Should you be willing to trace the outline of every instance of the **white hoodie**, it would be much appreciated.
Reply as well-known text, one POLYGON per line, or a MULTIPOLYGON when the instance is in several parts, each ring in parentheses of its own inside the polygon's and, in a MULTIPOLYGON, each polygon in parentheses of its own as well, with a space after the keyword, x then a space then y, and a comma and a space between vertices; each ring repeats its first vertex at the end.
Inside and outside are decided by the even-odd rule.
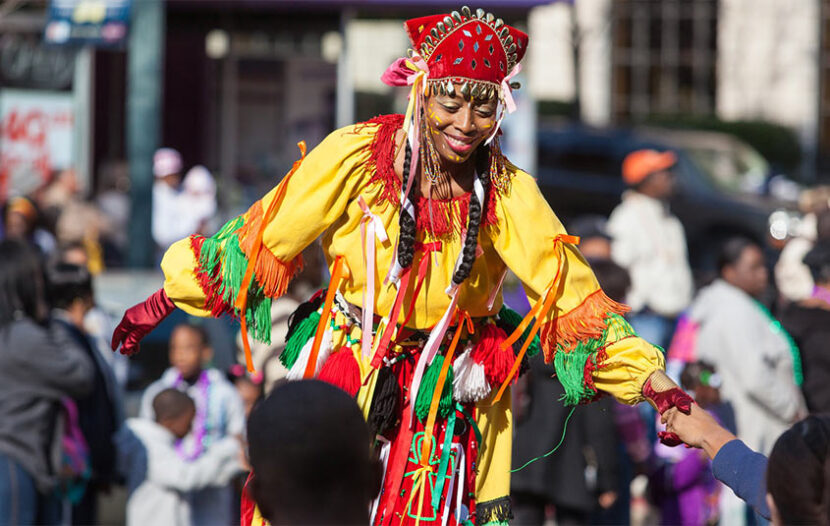
POLYGON ((191 526, 191 512, 188 492, 214 485, 228 484, 231 478, 242 470, 239 462, 240 446, 236 439, 227 438, 214 443, 206 454, 191 462, 186 462, 180 458, 175 449, 175 436, 168 430, 152 420, 134 418, 128 420, 115 436, 118 453, 118 468, 127 479, 128 497, 126 513, 128 526, 142 526, 154 524, 169 526, 191 526))
POLYGON ((768 455, 775 441, 782 432, 786 430, 798 415, 806 411, 801 392, 794 380, 792 355, 787 340, 772 328, 770 320, 751 297, 740 289, 722 280, 717 280, 700 292, 690 309, 690 316, 699 326, 696 339, 696 357, 713 365, 723 380, 721 391, 722 398, 731 403, 735 412, 738 436, 752 449, 768 455))

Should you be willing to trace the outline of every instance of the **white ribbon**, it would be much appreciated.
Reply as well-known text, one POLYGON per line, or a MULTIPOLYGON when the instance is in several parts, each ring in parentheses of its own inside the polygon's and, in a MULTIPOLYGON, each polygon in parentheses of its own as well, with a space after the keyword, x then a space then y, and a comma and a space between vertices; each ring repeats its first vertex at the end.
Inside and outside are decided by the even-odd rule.
MULTIPOLYGON (((442 317, 432 330, 428 339, 424 346, 414 372, 412 382, 410 388, 410 396, 413 403, 417 395, 420 384, 426 367, 432 360, 437 352, 449 326, 458 301, 457 286, 449 294, 451 299, 450 303, 442 317)), ((413 410, 410 415, 410 419, 409 426, 413 425, 415 411, 413 410)))
MULTIPOLYGON (((381 435, 376 435, 377 440, 382 443, 379 455, 379 460, 382 465, 382 478, 380 486, 382 489, 385 483, 385 479, 391 447, 391 442, 381 435)), ((380 500, 383 494, 381 491, 371 504, 370 520, 369 524, 374 524, 380 500)))
POLYGON ((359 196, 358 203, 364 214, 361 220, 361 236, 365 265, 366 282, 363 291, 362 318, 362 329, 361 348, 364 359, 372 356, 373 320, 375 297, 375 262, 376 256, 375 237, 382 243, 388 241, 388 236, 381 218, 371 212, 363 197, 359 196))

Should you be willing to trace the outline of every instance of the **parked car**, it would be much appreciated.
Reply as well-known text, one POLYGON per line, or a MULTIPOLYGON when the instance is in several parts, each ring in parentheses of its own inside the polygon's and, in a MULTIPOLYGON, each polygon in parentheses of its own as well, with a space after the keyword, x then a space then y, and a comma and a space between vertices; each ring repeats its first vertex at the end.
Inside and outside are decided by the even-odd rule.
POLYGON ((607 216, 618 203, 625 188, 621 175, 622 161, 630 152, 641 149, 672 150, 679 159, 674 170, 677 176, 677 193, 669 205, 685 227, 692 267, 704 272, 714 268, 717 251, 724 240, 736 235, 746 236, 774 250, 797 225, 798 217, 796 210, 797 184, 772 173, 766 160, 750 146, 731 136, 712 132, 651 129, 596 129, 578 125, 541 129, 538 138, 538 183, 544 195, 565 224, 577 216, 588 214, 601 214, 607 216))

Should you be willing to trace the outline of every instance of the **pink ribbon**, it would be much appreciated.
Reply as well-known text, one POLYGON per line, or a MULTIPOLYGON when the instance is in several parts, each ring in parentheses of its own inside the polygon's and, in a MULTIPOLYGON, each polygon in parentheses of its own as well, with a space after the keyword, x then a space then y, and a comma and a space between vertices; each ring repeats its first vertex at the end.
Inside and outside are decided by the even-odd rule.
POLYGON ((362 331, 361 348, 364 359, 371 356, 372 346, 372 331, 375 297, 375 237, 382 243, 388 241, 388 236, 382 221, 379 217, 371 212, 363 196, 359 196, 358 203, 364 214, 361 220, 361 236, 366 272, 366 281, 363 291, 362 320, 362 331))
MULTIPOLYGON (((432 330, 428 339, 422 351, 414 373, 410 388, 410 395, 413 401, 417 395, 422 378, 427 365, 431 362, 438 350, 449 327, 457 305, 458 297, 458 290, 456 286, 449 294, 451 298, 451 302, 442 317, 432 330)), ((412 427, 414 411, 410 415, 410 420, 409 425, 412 427)))
POLYGON ((521 70, 521 64, 517 63, 507 76, 502 80, 501 84, 502 98, 508 113, 513 113, 516 109, 516 105, 512 95, 512 89, 510 86, 510 82, 521 70))

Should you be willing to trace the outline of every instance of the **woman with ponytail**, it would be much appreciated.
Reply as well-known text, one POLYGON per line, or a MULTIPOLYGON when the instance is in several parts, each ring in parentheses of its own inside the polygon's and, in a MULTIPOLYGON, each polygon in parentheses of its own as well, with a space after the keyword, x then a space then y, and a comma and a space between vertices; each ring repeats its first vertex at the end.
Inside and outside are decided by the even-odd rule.
MULTIPOLYGON (((289 369, 288 380, 318 377, 352 393, 374 431, 385 474, 382 491, 372 505, 372 524, 500 524, 510 519, 511 387, 527 358, 542 351, 564 385, 566 405, 587 403, 606 393, 630 405, 648 400, 662 411, 675 406, 688 410, 690 400, 663 373, 663 353, 637 336, 621 316, 628 308, 606 297, 576 246, 542 196, 533 178, 505 158, 499 147, 501 118, 515 109, 512 80, 527 49, 528 36, 487 12, 464 7, 459 11, 413 19, 404 23, 413 47, 381 76, 384 82, 411 90, 407 114, 382 116, 334 132, 301 159, 271 192, 209 239, 196 234, 173 245, 163 259, 164 287, 147 301, 128 310, 112 341, 126 353, 136 352, 139 341, 176 307, 197 316, 237 316, 246 335, 266 342, 270 336, 270 301, 284 293, 289 281, 302 266, 301 251, 320 235, 332 277, 328 289, 320 292, 293 319, 281 361, 289 369), (522 282, 534 308, 524 319, 502 305, 501 285, 509 268, 522 282)), ((257 510, 243 505, 246 526, 257 510)))

